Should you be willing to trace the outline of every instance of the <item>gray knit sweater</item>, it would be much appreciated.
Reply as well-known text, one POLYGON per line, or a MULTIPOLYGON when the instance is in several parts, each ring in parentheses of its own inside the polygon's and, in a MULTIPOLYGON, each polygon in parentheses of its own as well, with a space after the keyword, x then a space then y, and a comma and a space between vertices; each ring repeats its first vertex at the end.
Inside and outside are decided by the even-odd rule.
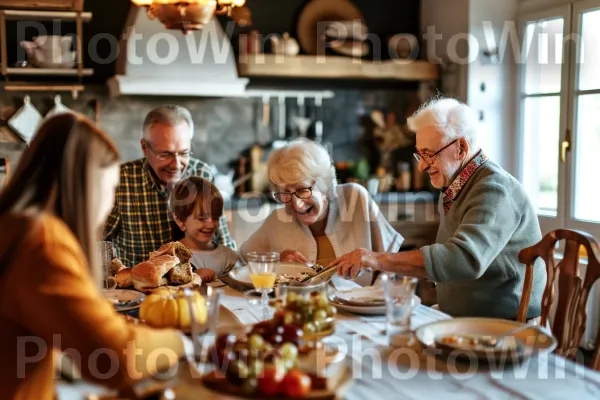
MULTIPOLYGON (((438 283, 437 294, 440 309, 454 316, 474 316, 516 319, 522 293, 526 266, 517 261, 519 251, 540 241, 542 237, 536 213, 521 184, 513 177, 493 162, 487 161, 476 170, 455 199, 446 216, 443 211, 443 197, 439 204, 441 220, 436 243, 421 249, 429 279, 438 283)), ((535 264, 533 288, 527 318, 539 317, 541 310, 541 300, 546 281, 546 272, 543 262, 535 264)))

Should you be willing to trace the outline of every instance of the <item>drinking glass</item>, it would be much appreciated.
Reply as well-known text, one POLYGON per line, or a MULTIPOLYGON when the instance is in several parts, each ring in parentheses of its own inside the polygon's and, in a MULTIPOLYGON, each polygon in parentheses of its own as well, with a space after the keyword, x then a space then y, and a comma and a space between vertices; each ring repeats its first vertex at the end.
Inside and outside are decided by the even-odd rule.
POLYGON ((414 302, 413 300, 418 280, 417 278, 394 273, 384 273, 381 279, 384 290, 386 305, 386 329, 388 341, 391 345, 399 344, 404 342, 411 332, 411 317, 414 302))
POLYGON ((277 276, 274 270, 279 265, 280 259, 279 253, 275 252, 266 252, 262 253, 256 252, 251 252, 246 255, 250 277, 256 292, 261 293, 261 304, 263 312, 263 317, 265 320, 269 319, 269 301, 268 294, 273 291, 274 284, 277 276))
POLYGON ((103 271, 103 278, 106 279, 111 276, 110 271, 110 264, 114 256, 114 252, 113 243, 110 241, 101 241, 98 243, 98 247, 100 255, 100 261, 102 265, 103 271))

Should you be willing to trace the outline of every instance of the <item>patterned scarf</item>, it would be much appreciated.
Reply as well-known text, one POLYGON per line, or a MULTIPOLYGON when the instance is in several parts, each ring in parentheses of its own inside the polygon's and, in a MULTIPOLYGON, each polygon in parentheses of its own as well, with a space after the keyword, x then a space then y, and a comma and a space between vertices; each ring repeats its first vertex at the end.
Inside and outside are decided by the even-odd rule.
POLYGON ((446 215, 449 211, 454 201, 476 170, 488 160, 488 158, 481 150, 461 171, 451 184, 443 193, 443 200, 444 214, 446 215))

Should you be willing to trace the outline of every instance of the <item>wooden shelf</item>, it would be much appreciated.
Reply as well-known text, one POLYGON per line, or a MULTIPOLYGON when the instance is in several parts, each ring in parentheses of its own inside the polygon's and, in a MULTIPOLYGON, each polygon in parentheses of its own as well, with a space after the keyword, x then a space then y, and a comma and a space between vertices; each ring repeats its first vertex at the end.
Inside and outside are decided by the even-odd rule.
POLYGON ((414 81, 437 80, 439 73, 438 67, 426 61, 418 60, 403 63, 391 61, 376 62, 339 56, 310 56, 306 55, 290 56, 279 56, 271 54, 257 54, 255 55, 242 55, 238 61, 238 71, 240 76, 245 77, 294 78, 331 79, 361 79, 384 80, 414 81))
MULTIPOLYGON (((69 20, 73 21, 77 19, 78 13, 73 11, 49 11, 27 10, 0 10, 0 14, 3 14, 7 20, 13 20, 34 19, 39 21, 46 20, 53 20, 57 19, 64 20, 69 20)), ((89 22, 92 18, 92 12, 81 12, 82 22, 89 22)))
POLYGON ((32 91, 53 92, 71 92, 74 99, 78 99, 79 92, 86 90, 84 86, 79 84, 42 84, 19 82, 21 83, 13 83, 7 84, 3 87, 5 91, 16 92, 28 92, 32 91))
POLYGON ((0 7, 5 8, 32 9, 62 10, 67 10, 82 11, 84 0, 0 0, 0 7))
MULTIPOLYGON (((78 68, 29 68, 7 68, 6 73, 8 75, 33 76, 78 76, 78 68)), ((82 71, 82 76, 89 76, 93 75, 93 69, 89 68, 84 68, 82 71)))

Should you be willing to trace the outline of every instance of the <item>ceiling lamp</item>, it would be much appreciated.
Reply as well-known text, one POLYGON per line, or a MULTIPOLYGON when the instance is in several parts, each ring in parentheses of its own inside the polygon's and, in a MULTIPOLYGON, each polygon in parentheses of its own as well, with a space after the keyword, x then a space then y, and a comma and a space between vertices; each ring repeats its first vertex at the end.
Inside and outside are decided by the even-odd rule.
POLYGON ((187 33, 192 30, 198 30, 203 28, 211 19, 215 15, 231 15, 232 8, 244 6, 246 0, 131 0, 134 5, 147 7, 148 16, 152 19, 157 18, 168 29, 175 29, 187 33))

